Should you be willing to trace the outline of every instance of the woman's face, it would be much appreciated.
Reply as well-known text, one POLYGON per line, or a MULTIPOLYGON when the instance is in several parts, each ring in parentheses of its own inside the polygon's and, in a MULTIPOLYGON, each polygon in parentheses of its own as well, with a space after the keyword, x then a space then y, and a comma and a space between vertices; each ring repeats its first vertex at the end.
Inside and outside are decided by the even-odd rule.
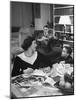
POLYGON ((36 51, 37 44, 35 39, 33 42, 32 40, 32 44, 31 47, 33 51, 36 51))

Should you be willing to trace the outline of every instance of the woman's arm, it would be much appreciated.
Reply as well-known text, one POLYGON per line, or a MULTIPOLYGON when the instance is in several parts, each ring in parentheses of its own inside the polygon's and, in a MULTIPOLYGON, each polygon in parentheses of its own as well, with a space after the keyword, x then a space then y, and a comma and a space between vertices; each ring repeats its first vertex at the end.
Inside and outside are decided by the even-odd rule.
POLYGON ((13 77, 14 76, 18 76, 16 75, 22 74, 21 63, 20 58, 18 57, 16 57, 13 65, 12 76, 13 77))

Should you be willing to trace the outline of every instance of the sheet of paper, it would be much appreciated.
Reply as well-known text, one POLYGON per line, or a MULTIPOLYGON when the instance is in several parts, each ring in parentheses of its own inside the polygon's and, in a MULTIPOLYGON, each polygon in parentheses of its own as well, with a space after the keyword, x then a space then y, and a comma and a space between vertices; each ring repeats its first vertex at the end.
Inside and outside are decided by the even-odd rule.
POLYGON ((42 70, 38 70, 36 69, 33 73, 32 75, 43 76, 47 75, 46 74, 46 72, 45 74, 42 70))
POLYGON ((50 79, 47 75, 47 79, 43 82, 46 83, 48 83, 53 86, 54 86, 55 82, 56 83, 51 77, 50 79))

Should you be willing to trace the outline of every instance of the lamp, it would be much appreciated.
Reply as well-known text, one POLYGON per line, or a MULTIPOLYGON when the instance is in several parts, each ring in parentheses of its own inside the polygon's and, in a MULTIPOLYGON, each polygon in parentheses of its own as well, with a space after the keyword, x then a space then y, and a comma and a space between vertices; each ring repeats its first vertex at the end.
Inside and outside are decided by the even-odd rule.
POLYGON ((71 23, 70 17, 68 16, 60 16, 59 24, 65 25, 64 26, 64 35, 66 30, 66 25, 70 25, 71 23))

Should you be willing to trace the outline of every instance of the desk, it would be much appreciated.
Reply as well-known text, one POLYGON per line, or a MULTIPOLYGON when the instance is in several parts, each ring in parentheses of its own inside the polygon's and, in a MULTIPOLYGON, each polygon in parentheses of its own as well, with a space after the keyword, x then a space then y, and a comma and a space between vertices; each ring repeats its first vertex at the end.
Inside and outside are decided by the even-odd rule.
MULTIPOLYGON (((32 83, 29 89, 27 86, 27 88, 23 87, 25 88, 18 86, 20 85, 14 84, 16 83, 11 82, 11 93, 17 98, 29 97, 33 97, 40 96, 38 97, 43 96, 52 96, 59 95, 63 95, 59 90, 59 89, 54 86, 47 86, 49 85, 46 86, 44 85, 40 82, 38 81, 40 80, 33 82, 32 83)), ((12 81, 14 79, 13 77, 12 81)), ((12 96, 11 98, 13 98, 12 96)), ((30 81, 30 80, 29 79, 29 81, 30 81)), ((28 82, 28 84, 29 84, 29 83, 28 82)))

